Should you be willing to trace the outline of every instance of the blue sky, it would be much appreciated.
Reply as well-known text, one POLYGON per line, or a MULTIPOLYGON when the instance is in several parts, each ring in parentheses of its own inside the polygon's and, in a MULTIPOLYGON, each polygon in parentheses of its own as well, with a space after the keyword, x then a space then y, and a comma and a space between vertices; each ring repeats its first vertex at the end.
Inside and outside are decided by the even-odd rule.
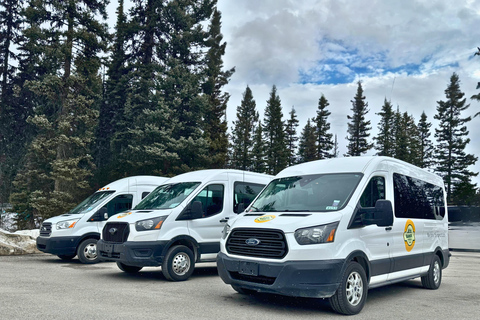
MULTIPOLYGON (((222 14, 222 32, 227 45, 224 61, 225 68, 235 67, 236 71, 226 89, 231 95, 227 111, 227 118, 230 124, 235 120, 235 113, 247 85, 252 89, 257 108, 262 116, 272 86, 276 84, 286 118, 291 108, 295 106, 300 122, 299 135, 308 118, 315 117, 319 98, 323 93, 330 104, 331 133, 338 135, 341 156, 346 151, 347 119, 359 80, 361 80, 370 111, 366 118, 372 122, 371 138, 377 134, 378 114, 385 98, 402 112, 408 112, 418 121, 423 110, 432 124, 432 140, 437 101, 446 99, 444 92, 454 71, 458 74, 461 82, 461 88, 470 104, 469 112, 465 116, 472 115, 480 111, 480 102, 468 99, 479 91, 475 89, 480 79, 480 57, 472 57, 480 43, 480 0, 404 0, 400 1, 374 0, 218 0, 218 7, 222 14)), ((470 122, 468 126, 471 141, 466 151, 480 156, 480 116, 470 122)), ((472 170, 480 171, 480 160, 472 170)), ((111 0, 111 8, 116 8, 116 1, 111 0)))

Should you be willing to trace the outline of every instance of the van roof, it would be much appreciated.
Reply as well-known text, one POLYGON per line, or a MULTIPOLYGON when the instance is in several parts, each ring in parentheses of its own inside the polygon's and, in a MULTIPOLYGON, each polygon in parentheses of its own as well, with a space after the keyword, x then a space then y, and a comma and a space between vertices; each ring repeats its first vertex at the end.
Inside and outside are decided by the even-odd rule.
POLYGON ((198 181, 213 180, 218 179, 225 180, 228 175, 243 175, 244 177, 257 178, 257 179, 261 178, 265 179, 265 183, 269 182, 274 177, 266 174, 252 172, 233 169, 208 169, 202 170, 194 171, 178 175, 170 179, 167 183, 172 183, 190 181, 198 181), (224 175, 224 177, 221 176, 224 175))
POLYGON ((439 185, 443 185, 443 181, 441 177, 424 169, 418 167, 401 160, 384 156, 361 156, 357 157, 353 157, 333 158, 329 159, 312 161, 289 167, 281 171, 276 177, 277 178, 299 175, 311 174, 348 173, 354 172, 363 173, 367 175, 374 170, 389 170, 409 176, 416 177, 429 182, 439 185))
POLYGON ((152 186, 156 187, 164 183, 168 178, 156 176, 133 176, 124 178, 114 181, 99 189, 98 191, 102 191, 115 190, 115 191, 124 190, 128 189, 128 187, 139 186, 152 186))

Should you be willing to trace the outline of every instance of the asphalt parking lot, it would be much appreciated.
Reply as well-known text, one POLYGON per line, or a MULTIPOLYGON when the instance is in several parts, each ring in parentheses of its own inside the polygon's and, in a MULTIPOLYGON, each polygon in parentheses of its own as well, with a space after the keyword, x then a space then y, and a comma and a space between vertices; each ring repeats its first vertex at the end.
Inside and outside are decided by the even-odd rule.
MULTIPOLYGON (((146 268, 137 274, 132 275, 121 272, 114 263, 102 263, 94 265, 83 265, 76 259, 67 263, 49 254, 17 256, 0 256, 0 314, 2 319, 207 319, 329 319, 344 317, 333 313, 326 301, 315 299, 294 298, 264 294, 249 296, 238 294, 219 278, 214 264, 199 265, 191 279, 184 282, 168 282, 163 276, 159 268, 146 268)), ((453 251, 449 268, 444 270, 442 284, 439 290, 432 291, 421 288, 420 278, 402 283, 370 290, 365 308, 353 319, 476 319, 478 315, 480 296, 480 252, 461 252, 453 251)))

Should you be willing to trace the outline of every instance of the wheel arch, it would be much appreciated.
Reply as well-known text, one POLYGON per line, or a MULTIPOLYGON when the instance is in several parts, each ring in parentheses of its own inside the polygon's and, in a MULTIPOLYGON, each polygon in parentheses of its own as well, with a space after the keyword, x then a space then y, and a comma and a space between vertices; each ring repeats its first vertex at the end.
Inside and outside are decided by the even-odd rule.
POLYGON ((174 246, 181 245, 188 247, 194 253, 195 261, 195 262, 199 260, 200 255, 199 248, 200 247, 197 241, 192 237, 188 235, 180 235, 171 239, 164 248, 162 254, 163 257, 167 254, 168 250, 174 246))
POLYGON ((363 268, 365 271, 367 278, 367 282, 369 283, 370 282, 371 272, 371 267, 370 262, 367 256, 363 251, 357 250, 358 251, 354 251, 347 256, 343 265, 340 275, 343 275, 349 263, 352 261, 359 263, 363 268))

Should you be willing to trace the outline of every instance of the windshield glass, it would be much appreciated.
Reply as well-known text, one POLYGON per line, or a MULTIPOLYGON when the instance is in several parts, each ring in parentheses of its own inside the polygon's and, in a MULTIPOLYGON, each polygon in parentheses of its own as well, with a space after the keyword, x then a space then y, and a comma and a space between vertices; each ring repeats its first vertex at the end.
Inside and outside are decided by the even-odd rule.
POLYGON ((268 212, 320 212, 341 210, 347 203, 363 175, 356 173, 341 174, 323 174, 287 177, 273 180, 262 192, 251 206, 249 211, 268 212))
POLYGON ((190 194, 200 185, 200 182, 183 182, 185 183, 168 184, 159 186, 139 203, 135 208, 137 210, 168 209, 176 207, 190 194))
POLYGON ((73 209, 68 212, 70 214, 82 214, 90 211, 93 209, 101 202, 110 195, 116 191, 104 191, 102 192, 97 192, 88 197, 73 209))

